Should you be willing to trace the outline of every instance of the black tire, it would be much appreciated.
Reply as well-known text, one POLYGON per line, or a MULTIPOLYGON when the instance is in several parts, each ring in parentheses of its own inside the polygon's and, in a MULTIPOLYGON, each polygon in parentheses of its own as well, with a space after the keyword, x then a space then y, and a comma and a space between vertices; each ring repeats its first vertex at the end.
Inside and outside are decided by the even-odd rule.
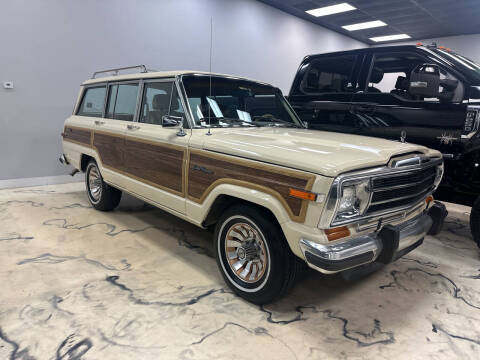
POLYGON ((122 192, 104 182, 97 164, 95 160, 91 160, 87 165, 85 173, 85 179, 87 195, 91 204, 96 210, 105 211, 111 211, 117 207, 122 197, 122 192))
POLYGON ((470 216, 470 227, 472 234, 474 240, 479 247, 480 247, 480 195, 475 201, 472 208, 470 216))
POLYGON ((301 267, 300 261, 291 251, 280 227, 268 212, 256 207, 240 204, 227 209, 216 224, 214 235, 214 249, 218 266, 226 283, 238 295, 250 302, 257 304, 264 304, 272 302, 287 293, 294 286, 295 278, 301 267), (239 237, 231 238, 238 247, 229 247, 232 251, 227 254, 227 235, 232 234, 240 225, 249 234, 254 234, 254 236, 243 237, 246 241, 241 242, 239 237), (236 271, 247 271, 245 282, 235 272, 227 257, 235 253, 236 259, 231 259, 232 263, 242 261, 240 252, 251 256, 243 258, 246 263, 236 271), (264 275, 260 275, 261 253, 267 261, 266 265, 262 267, 264 275), (252 243, 256 243, 255 250, 252 250, 252 243), (257 252, 254 256, 252 252, 257 252), (254 276, 259 276, 258 280, 254 276))

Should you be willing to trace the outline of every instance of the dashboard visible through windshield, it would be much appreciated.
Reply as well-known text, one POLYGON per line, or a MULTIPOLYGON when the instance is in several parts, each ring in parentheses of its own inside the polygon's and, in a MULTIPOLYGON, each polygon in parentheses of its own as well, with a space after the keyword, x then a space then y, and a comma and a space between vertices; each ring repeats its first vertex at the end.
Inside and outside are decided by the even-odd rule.
POLYGON ((200 75, 187 75, 182 77, 183 84, 186 92, 188 103, 190 107, 196 127, 304 127, 286 101, 278 89, 268 85, 246 80, 218 76, 200 75))

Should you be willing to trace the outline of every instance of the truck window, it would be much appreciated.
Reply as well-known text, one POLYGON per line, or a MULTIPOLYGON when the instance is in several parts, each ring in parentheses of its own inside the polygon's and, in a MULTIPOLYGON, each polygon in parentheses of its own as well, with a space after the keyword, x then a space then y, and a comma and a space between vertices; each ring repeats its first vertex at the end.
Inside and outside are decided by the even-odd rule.
MULTIPOLYGON (((406 54, 388 54, 375 56, 374 62, 370 72, 366 91, 369 93, 388 93, 398 96, 404 100, 410 100, 436 102, 447 99, 448 101, 457 102, 462 101, 464 92, 462 83, 458 81, 456 88, 451 88, 447 89, 441 86, 439 89, 439 97, 431 98, 423 98, 410 94, 409 90, 410 80, 410 75, 415 68, 427 62, 426 60, 418 55, 405 53, 406 54)), ((451 80, 457 81, 455 77, 444 70, 440 68, 440 81, 451 80)))
POLYGON ((83 98, 76 115, 83 116, 98 117, 102 117, 103 113, 104 103, 105 98, 106 86, 101 86, 97 87, 91 87, 86 89, 83 98))
POLYGON ((110 86, 109 95, 107 117, 113 119, 127 121, 133 121, 135 114, 137 100, 138 94, 138 83, 130 83, 126 84, 118 84, 110 86))
POLYGON ((356 56, 344 56, 340 57, 332 57, 315 59, 310 63, 300 84, 300 89, 302 93, 310 95, 324 93, 353 92, 354 88, 354 84, 352 82, 352 74, 356 59, 356 56))

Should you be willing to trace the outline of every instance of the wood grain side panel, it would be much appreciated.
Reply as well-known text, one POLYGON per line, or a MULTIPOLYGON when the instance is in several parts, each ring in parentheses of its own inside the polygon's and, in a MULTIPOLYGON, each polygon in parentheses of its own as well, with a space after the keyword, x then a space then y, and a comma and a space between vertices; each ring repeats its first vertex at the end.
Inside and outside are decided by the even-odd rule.
POLYGON ((183 168, 185 149, 164 144, 138 141, 127 137, 125 141, 126 146, 125 159, 125 167, 127 172, 134 175, 137 178, 159 186, 167 190, 171 190, 176 193, 184 195, 183 186, 183 168))
POLYGON ((125 172, 124 161, 125 140, 123 136, 116 136, 103 133, 95 131, 93 142, 93 146, 97 151, 101 161, 102 165, 111 169, 121 172, 125 172))
POLYGON ((91 146, 92 132, 90 129, 84 129, 71 126, 66 126, 64 130, 63 137, 64 140, 80 144, 82 145, 91 146))
POLYGON ((294 188, 310 190, 314 179, 313 175, 295 171, 283 171, 273 166, 267 165, 263 165, 259 166, 257 162, 241 160, 237 160, 234 158, 215 154, 213 155, 206 151, 192 151, 190 155, 188 171, 188 194, 189 198, 197 202, 201 203, 211 190, 215 186, 221 183, 226 183, 237 184, 264 191, 271 194, 281 201, 292 219, 300 222, 304 221, 308 201, 289 196, 289 189, 294 188))

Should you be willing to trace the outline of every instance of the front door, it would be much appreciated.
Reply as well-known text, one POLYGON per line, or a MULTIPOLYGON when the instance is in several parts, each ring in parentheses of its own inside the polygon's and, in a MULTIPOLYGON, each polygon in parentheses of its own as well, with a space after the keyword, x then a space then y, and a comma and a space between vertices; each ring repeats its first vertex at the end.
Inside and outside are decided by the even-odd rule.
POLYGON ((125 171, 130 177, 129 190, 158 204, 181 213, 185 213, 185 165, 187 161, 187 147, 190 134, 181 137, 178 127, 163 126, 163 116, 173 116, 185 118, 183 107, 177 91, 177 85, 173 79, 164 79, 146 80, 143 84, 138 120, 127 127, 125 138, 125 171))
MULTIPOLYGON (((442 93, 443 98, 420 98, 409 93, 409 78, 413 69, 429 60, 414 52, 394 53, 389 52, 374 55, 371 62, 367 63, 364 69, 368 74, 364 91, 355 94, 353 100, 353 111, 357 117, 367 119, 364 123, 364 133, 371 136, 377 136, 399 141, 403 133, 407 142, 419 144, 439 150, 444 154, 452 155, 461 152, 461 134, 466 114, 466 104, 462 103, 464 91, 462 83, 458 81, 457 89, 452 89, 450 94, 442 93), (451 95, 451 99, 446 98, 451 95)), ((442 70, 441 78, 456 80, 454 75, 442 70)))
POLYGON ((351 55, 342 56, 338 55, 327 55, 313 59, 298 74, 289 97, 293 107, 301 119, 308 124, 310 129, 338 132, 355 133, 357 129, 350 112, 352 98, 356 83, 356 75, 359 65, 359 57, 351 55))

